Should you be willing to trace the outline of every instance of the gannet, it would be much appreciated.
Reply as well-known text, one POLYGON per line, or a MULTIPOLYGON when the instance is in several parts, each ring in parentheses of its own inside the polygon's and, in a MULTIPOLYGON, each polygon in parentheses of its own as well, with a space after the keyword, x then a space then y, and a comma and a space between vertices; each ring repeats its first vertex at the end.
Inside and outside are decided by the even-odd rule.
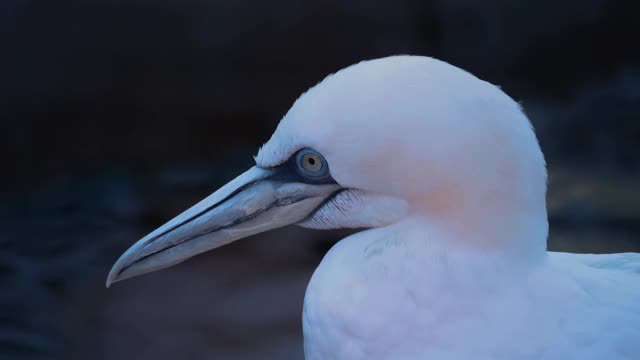
POLYGON ((341 228, 364 228, 334 245, 312 275, 304 300, 303 325, 305 358, 312 359, 640 359, 640 254, 585 255, 547 252, 546 163, 531 124, 519 105, 499 88, 445 62, 423 56, 394 56, 357 63, 328 77, 299 97, 255 158, 256 165, 180 215, 138 241, 119 258, 108 276, 107 284, 174 265, 200 253, 261 232, 291 224, 320 229, 341 228))

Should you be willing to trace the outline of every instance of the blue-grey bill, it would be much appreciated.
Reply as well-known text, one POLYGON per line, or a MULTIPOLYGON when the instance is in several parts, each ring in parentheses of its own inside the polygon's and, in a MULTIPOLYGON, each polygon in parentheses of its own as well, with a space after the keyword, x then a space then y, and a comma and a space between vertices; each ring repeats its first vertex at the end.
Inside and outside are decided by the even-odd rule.
POLYGON ((309 216, 328 198, 340 188, 337 184, 315 185, 297 182, 288 182, 270 178, 275 170, 253 167, 192 207, 138 241, 118 259, 109 273, 106 283, 107 288, 112 283, 175 265, 203 252, 225 245, 236 240, 272 229, 300 222, 309 216))

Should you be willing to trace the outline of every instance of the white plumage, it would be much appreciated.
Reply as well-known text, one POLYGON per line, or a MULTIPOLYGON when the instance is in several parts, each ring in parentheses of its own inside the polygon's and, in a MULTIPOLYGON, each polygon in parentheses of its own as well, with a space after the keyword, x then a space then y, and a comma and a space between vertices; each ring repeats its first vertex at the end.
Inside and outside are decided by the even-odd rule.
MULTIPOLYGON (((312 228, 369 227, 341 241, 332 248, 313 275, 306 294, 303 318, 306 359, 636 359, 640 359, 640 256, 636 254, 584 255, 547 252, 546 165, 533 130, 518 104, 496 87, 455 67, 427 57, 395 56, 361 63, 339 71, 301 96, 283 119, 272 137, 256 156, 257 168, 276 169, 303 148, 314 149, 325 158, 334 180, 341 190, 314 203, 312 211, 291 221, 312 228)), ((142 258, 162 247, 164 233, 143 239, 114 266, 112 281, 138 274, 130 268, 142 258), (152 243, 154 250, 139 250, 152 243)), ((197 226, 184 224, 193 214, 186 212, 178 223, 172 221, 162 229, 197 226)), ((249 234, 244 231, 241 235, 211 241, 210 249, 249 234)), ((182 242, 170 241, 188 255, 176 256, 179 262, 200 251, 182 250, 182 242)), ((139 273, 171 265, 166 261, 140 268, 139 273)), ((256 232, 283 225, 279 223, 250 231, 256 232)), ((196 238, 207 240, 201 231, 196 238)), ((207 208, 205 201, 197 209, 207 208)))
POLYGON ((355 224, 368 226, 391 225, 358 233, 338 243, 327 255, 311 280, 305 300, 304 323, 306 357, 312 359, 640 359, 640 256, 636 254, 592 255, 546 253, 547 219, 545 203, 545 163, 530 124, 517 104, 498 88, 446 63, 423 57, 400 56, 360 63, 329 77, 301 97, 280 124, 273 137, 257 155, 257 164, 266 166, 287 158, 299 146, 310 146, 324 154, 338 183, 344 186, 406 200, 410 210, 398 220, 399 208, 394 201, 378 203, 374 211, 366 211, 366 219, 375 219, 373 224, 351 218, 362 214, 363 203, 370 204, 370 199, 340 203, 326 228, 355 224))

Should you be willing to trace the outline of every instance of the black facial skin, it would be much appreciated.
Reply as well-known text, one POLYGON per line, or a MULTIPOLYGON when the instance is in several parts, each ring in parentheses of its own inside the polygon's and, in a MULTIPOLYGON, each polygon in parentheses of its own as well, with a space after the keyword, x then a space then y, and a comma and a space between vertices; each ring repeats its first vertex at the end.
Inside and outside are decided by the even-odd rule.
POLYGON ((303 148, 294 153, 287 161, 270 169, 275 171, 274 174, 266 178, 270 180, 286 182, 295 182, 320 185, 325 184, 338 184, 331 176, 327 162, 321 154, 309 148, 303 148), (321 172, 320 176, 311 175, 300 166, 299 162, 300 154, 305 152, 311 152, 318 156, 323 163, 323 168, 327 170, 321 172))

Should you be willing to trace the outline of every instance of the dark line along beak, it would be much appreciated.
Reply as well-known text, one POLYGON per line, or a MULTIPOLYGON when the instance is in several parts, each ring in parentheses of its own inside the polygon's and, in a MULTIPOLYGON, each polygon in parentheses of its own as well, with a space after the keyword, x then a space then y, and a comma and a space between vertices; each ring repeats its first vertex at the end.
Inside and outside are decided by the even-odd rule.
POLYGON ((216 248, 245 237, 279 227, 300 222, 310 215, 340 188, 336 183, 316 184, 286 181, 290 178, 281 174, 288 168, 278 168, 268 169, 253 167, 186 211, 138 241, 119 258, 108 275, 106 286, 122 280, 175 265, 203 252, 216 248))

